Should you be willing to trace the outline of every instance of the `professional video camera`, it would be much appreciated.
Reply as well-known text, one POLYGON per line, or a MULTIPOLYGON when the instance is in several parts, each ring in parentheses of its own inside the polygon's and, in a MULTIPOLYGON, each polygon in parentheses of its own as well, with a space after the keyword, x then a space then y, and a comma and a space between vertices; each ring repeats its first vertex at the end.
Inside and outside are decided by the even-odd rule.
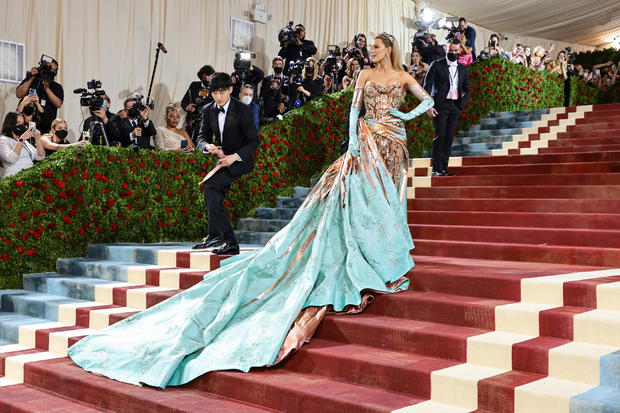
POLYGON ((453 39, 456 38, 460 38, 463 32, 463 31, 460 26, 456 26, 449 29, 448 30, 448 34, 445 39, 448 41, 453 39))
POLYGON ((296 45, 298 37, 301 32, 301 28, 297 27, 293 28, 294 21, 289 21, 288 25, 280 30, 278 37, 281 47, 296 45))
POLYGON ((237 79, 239 80, 240 84, 244 84, 249 71, 252 65, 251 63, 251 59, 256 57, 256 54, 252 53, 244 52, 236 52, 235 55, 235 59, 233 65, 237 79))
POLYGON ((89 110, 92 116, 96 110, 103 109, 104 102, 103 95, 105 95, 105 91, 100 89, 102 85, 101 81, 96 80, 92 80, 87 82, 87 89, 83 88, 75 89, 73 92, 77 94, 81 94, 80 99, 80 105, 83 107, 89 107, 89 110))

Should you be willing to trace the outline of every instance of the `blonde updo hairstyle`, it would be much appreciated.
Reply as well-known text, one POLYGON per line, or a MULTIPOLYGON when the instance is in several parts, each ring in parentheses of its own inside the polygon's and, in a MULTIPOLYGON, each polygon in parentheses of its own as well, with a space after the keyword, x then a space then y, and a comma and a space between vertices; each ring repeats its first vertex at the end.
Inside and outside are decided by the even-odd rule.
POLYGON ((403 71, 402 60, 398 43, 394 36, 385 32, 383 32, 376 36, 375 39, 379 39, 383 44, 386 48, 389 47, 391 48, 390 58, 393 68, 398 71, 403 71))
POLYGON ((167 118, 170 113, 172 112, 176 112, 180 115, 179 111, 177 107, 174 103, 169 103, 165 108, 165 117, 167 118))

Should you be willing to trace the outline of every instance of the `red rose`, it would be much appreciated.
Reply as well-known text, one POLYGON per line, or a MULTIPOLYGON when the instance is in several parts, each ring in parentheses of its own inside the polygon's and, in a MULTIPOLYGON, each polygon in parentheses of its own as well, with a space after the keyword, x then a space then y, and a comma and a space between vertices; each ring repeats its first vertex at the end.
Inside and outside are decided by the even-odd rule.
POLYGON ((25 186, 25 184, 21 181, 16 181, 15 183, 18 188, 21 187, 25 186))
POLYGON ((267 181, 268 180, 268 176, 267 175, 263 175, 262 177, 263 181, 267 181))
POLYGON ((64 217, 63 220, 66 224, 69 224, 71 221, 71 217, 64 217))
POLYGON ((113 207, 115 203, 115 200, 113 199, 111 199, 107 201, 106 205, 109 207, 113 207))
POLYGON ((16 198, 18 195, 16 191, 12 190, 11 189, 10 194, 13 198, 16 198))
POLYGON ((18 245, 17 252, 19 253, 23 253, 25 249, 24 248, 24 247, 20 245, 19 247, 18 245))
POLYGON ((182 207, 181 211, 184 213, 187 213, 188 212, 188 208, 189 207, 186 206, 182 207))
POLYGON ((3 253, 0 257, 4 262, 5 260, 5 262, 9 260, 10 257, 7 255, 9 254, 3 253))
POLYGON ((51 170, 47 169, 41 174, 46 178, 50 178, 53 174, 53 172, 51 170))
POLYGON ((118 225, 114 223, 112 224, 110 224, 110 229, 114 231, 118 229, 118 225))

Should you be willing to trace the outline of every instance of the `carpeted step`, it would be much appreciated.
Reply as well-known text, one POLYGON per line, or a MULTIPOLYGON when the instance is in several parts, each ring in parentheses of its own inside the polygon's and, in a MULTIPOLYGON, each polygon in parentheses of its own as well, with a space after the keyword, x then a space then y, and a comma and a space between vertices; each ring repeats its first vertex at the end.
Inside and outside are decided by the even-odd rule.
POLYGON ((478 408, 475 412, 484 413, 482 412, 495 413, 513 413, 515 404, 514 399, 514 388, 544 378, 544 375, 513 370, 502 374, 483 379, 478 382, 478 408))
POLYGON ((464 296, 431 292, 406 291, 398 294, 377 296, 374 303, 366 309, 366 313, 377 315, 410 319, 491 330, 494 328, 495 312, 495 306, 511 303, 511 301, 464 296))
POLYGON ((28 385, 22 384, 1 387, 0 390, 2 397, 0 397, 0 411, 5 412, 78 412, 82 413, 101 412, 111 412, 111 410, 100 408, 87 403, 77 401, 70 397, 63 396, 28 385))
MULTIPOLYGON (((591 173, 589 174, 531 174, 521 175, 517 174, 509 175, 474 175, 470 176, 464 175, 450 176, 432 177, 432 187, 437 187, 478 186, 529 186, 533 184, 540 186, 545 185, 549 186, 568 185, 620 185, 620 173, 591 173)), ((416 183, 412 178, 409 178, 409 186, 415 187, 416 183)))
POLYGON ((338 412, 345 411, 368 412, 386 412, 422 401, 421 398, 338 382, 324 377, 298 373, 281 369, 256 370, 251 373, 233 372, 213 372, 200 377, 188 384, 180 387, 171 387, 163 391, 147 387, 138 387, 117 382, 84 371, 67 358, 48 362, 32 363, 25 367, 25 382, 36 387, 56 392, 115 411, 141 412, 146 411, 168 412, 175 411, 257 411, 253 406, 287 412, 308 411, 338 412), (82 390, 78 393, 74 392, 75 387, 82 390))
POLYGON ((471 136, 467 134, 466 136, 458 137, 454 139, 453 145, 459 144, 461 145, 465 145, 477 143, 488 143, 509 142, 513 140, 513 135, 501 135, 481 136, 475 135, 471 136))
POLYGON ((397 352, 354 344, 341 343, 315 338, 311 343, 300 348, 295 357, 289 359, 283 364, 282 368, 300 373, 316 375, 361 386, 365 386, 425 398, 430 398, 431 386, 431 372, 460 364, 458 361, 429 357, 412 353, 397 352), (370 371, 374 373, 370 375, 365 373, 370 371))
MULTIPOLYGON (((547 163, 516 165, 496 165, 449 167, 450 171, 454 173, 458 176, 500 175, 546 174, 544 175, 557 174, 576 174, 599 173, 616 173, 620 172, 620 162, 616 161, 608 162, 593 162, 571 163, 547 163)), ((429 176, 429 168, 414 168, 415 176, 429 176)))
POLYGON ((582 153, 587 152, 592 152, 594 153, 610 151, 620 151, 620 144, 613 144, 608 145, 593 145, 583 146, 561 147, 557 147, 539 148, 539 154, 565 154, 578 152, 582 153))
POLYGON ((430 239, 498 243, 512 243, 557 246, 577 246, 620 249, 620 230, 602 230, 580 229, 523 227, 491 226, 456 225, 409 224, 410 231, 415 238, 430 239))
MULTIPOLYGON (((250 232, 276 232, 280 230, 286 226, 291 220, 276 219, 272 219, 250 218, 243 218, 238 221, 237 227, 237 231, 250 232)), ((247 243, 248 242, 240 241, 243 243, 247 243)))
POLYGON ((499 212, 477 211, 445 211, 437 210, 431 211, 409 210, 408 215, 408 222, 415 224, 424 224, 453 226, 458 225, 520 227, 578 229, 620 230, 620 214, 595 214, 573 213, 546 213, 524 212, 499 212))
POLYGON ((587 199, 620 199, 620 185, 544 185, 528 186, 524 185, 519 187, 509 186, 465 186, 443 187, 415 188, 415 198, 530 198, 534 199, 547 198, 559 198, 572 199, 576 198, 587 199))
POLYGON ((573 396, 570 400, 570 413, 615 413, 620 412, 620 389, 603 385, 599 385, 583 393, 573 396))
POLYGON ((435 210, 507 212, 576 213, 591 213, 614 214, 620 212, 620 199, 556 199, 540 198, 536 199, 500 198, 472 198, 468 199, 458 198, 417 198, 407 200, 408 210, 415 210, 430 211, 435 210))
POLYGON ((612 145, 617 144, 620 140, 619 138, 615 138, 607 137, 595 138, 590 137, 586 138, 562 139, 550 140, 548 143, 548 147, 579 147, 597 145, 612 145))
POLYGON ((479 328, 441 324, 430 321, 424 321, 362 313, 353 317, 348 317, 336 315, 325 317, 313 337, 344 343, 353 343, 375 348, 407 353, 414 353, 425 356, 465 362, 467 355, 467 338, 488 332, 479 328))
POLYGON ((290 220, 293 217, 297 210, 297 208, 274 208, 259 207, 257 210, 257 218, 264 219, 290 220))
POLYGON ((95 406, 112 411, 135 412, 184 412, 193 413, 202 411, 225 412, 265 412, 271 410, 215 395, 199 389, 183 388, 169 388, 163 391, 149 387, 140 387, 118 382, 86 372, 77 366, 68 358, 63 358, 27 364, 24 368, 24 382, 33 387, 71 398, 82 403, 88 403, 95 406))
POLYGON ((531 244, 477 242, 469 241, 437 240, 414 238, 415 245, 414 256, 415 261, 415 254, 484 259, 493 260, 539 262, 613 267, 620 266, 620 255, 617 248, 600 248, 586 247, 537 245, 531 244))
POLYGON ((575 153, 557 154, 521 155, 496 156, 476 157, 463 158, 462 161, 463 166, 488 165, 513 165, 539 163, 562 163, 585 162, 593 162, 620 161, 620 151, 611 151, 609 152, 597 153, 589 152, 575 153))

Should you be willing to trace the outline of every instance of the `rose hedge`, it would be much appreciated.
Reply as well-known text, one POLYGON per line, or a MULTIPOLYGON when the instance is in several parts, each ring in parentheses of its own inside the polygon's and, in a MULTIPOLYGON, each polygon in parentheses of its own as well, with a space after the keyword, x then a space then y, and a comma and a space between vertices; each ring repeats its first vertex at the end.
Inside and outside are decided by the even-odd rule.
MULTIPOLYGON (((201 154, 176 154, 168 152, 135 151, 124 148, 88 147, 63 149, 31 168, 9 178, 0 180, 0 288, 20 288, 22 273, 53 271, 57 257, 83 256, 89 243, 114 242, 154 242, 166 240, 196 241, 205 235, 207 226, 201 192, 196 185, 214 165, 214 159, 201 154)), ((296 185, 308 185, 310 177, 317 175, 339 155, 339 145, 346 131, 346 109, 351 97, 351 90, 316 99, 293 111, 282 121, 263 126, 259 132, 261 143, 257 153, 255 171, 234 183, 225 202, 233 221, 249 214, 261 205, 273 205, 276 197, 296 185)), ((563 98, 563 80, 546 73, 532 71, 501 60, 492 59, 468 67, 473 96, 461 116, 460 129, 465 129, 493 111, 531 109, 561 105, 563 98)), ((428 116, 424 115, 406 123, 411 157, 419 156, 431 146, 433 131, 432 122, 428 116)), ((402 109, 412 109, 416 104, 416 97, 407 97, 402 109)))

